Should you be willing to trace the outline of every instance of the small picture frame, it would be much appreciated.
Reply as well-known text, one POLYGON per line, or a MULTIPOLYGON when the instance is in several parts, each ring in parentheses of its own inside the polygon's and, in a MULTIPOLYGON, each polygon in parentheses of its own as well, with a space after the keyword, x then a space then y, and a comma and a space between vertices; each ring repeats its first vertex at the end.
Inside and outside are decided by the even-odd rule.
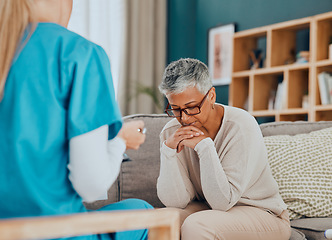
POLYGON ((214 86, 221 85, 227 85, 231 83, 232 76, 233 58, 233 36, 236 29, 236 24, 234 23, 223 25, 219 25, 208 30, 208 65, 213 84, 214 86))

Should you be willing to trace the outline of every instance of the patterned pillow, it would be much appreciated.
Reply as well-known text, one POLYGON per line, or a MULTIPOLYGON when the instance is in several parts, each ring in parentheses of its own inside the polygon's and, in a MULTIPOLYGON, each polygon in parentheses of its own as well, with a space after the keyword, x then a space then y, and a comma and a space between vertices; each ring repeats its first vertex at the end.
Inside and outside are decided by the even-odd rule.
POLYGON ((318 131, 314 131, 308 134, 301 134, 293 136, 285 135, 279 135, 264 137, 265 142, 268 152, 268 156, 272 173, 278 184, 280 193, 283 199, 288 206, 291 219, 296 219, 304 216, 309 217, 324 217, 332 214, 332 128, 327 128, 318 131))

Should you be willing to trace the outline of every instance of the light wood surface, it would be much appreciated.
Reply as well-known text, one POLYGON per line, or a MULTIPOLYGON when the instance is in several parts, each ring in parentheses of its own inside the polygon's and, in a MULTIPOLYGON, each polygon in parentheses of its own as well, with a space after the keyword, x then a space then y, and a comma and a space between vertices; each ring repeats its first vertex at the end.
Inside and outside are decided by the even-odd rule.
POLYGON ((328 72, 332 72, 332 61, 329 57, 328 52, 328 47, 332 37, 332 12, 322 14, 275 24, 234 33, 234 48, 232 82, 230 87, 229 100, 229 105, 246 109, 256 117, 274 117, 276 121, 295 121, 299 120, 318 121, 332 121, 332 105, 321 106, 320 94, 318 84, 318 74, 324 71, 328 72), (300 39, 298 35, 304 36, 306 31, 310 32, 308 37, 310 57, 308 63, 288 63, 291 58, 291 51, 298 51, 296 44, 300 39), (268 104, 271 91, 277 89, 277 84, 282 78, 286 88, 285 97, 286 103, 284 109, 269 109, 268 104), (249 55, 252 50, 260 48, 263 41, 267 42, 264 50, 266 54, 265 67, 251 70, 249 64, 249 55), (303 107, 303 98, 308 94, 308 107, 303 107))
POLYGON ((63 237, 68 236, 77 236, 91 234, 107 233, 121 231, 140 229, 149 229, 149 240, 179 240, 179 213, 173 209, 163 209, 162 211, 158 210, 115 211, 109 212, 94 212, 84 213, 62 216, 45 217, 21 218, 6 220, 0 220, 0 240, 7 240, 30 239, 46 239, 63 237))

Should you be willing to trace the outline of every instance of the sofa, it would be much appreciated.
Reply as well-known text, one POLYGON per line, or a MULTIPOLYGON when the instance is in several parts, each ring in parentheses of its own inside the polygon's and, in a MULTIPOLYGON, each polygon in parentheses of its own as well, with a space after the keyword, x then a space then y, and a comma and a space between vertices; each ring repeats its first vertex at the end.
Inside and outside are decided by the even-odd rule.
MULTIPOLYGON (((165 207, 157 197, 156 184, 159 173, 160 161, 159 145, 160 147, 159 134, 163 127, 170 119, 166 114, 138 114, 124 117, 124 121, 139 120, 143 120, 147 129, 146 140, 137 151, 131 150, 126 150, 130 160, 123 162, 118 178, 108 191, 108 199, 98 201, 91 203, 86 203, 87 209, 97 209, 107 204, 130 198, 137 198, 145 200, 155 207, 160 208, 165 207)), ((294 220, 291 221, 292 231, 291 240, 316 239, 324 239, 324 230, 332 228, 332 216, 326 217, 307 217, 294 220)), ((280 135, 292 135, 305 134, 310 132, 332 127, 332 121, 320 122, 304 122, 281 122, 265 123, 260 125, 261 130, 264 137, 280 135)), ((331 188, 329 193, 332 193, 331 188)))

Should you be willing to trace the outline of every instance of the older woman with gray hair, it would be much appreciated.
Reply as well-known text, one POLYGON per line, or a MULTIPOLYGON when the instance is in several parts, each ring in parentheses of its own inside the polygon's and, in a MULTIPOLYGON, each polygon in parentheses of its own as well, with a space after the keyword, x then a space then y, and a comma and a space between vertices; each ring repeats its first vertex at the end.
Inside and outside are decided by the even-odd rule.
POLYGON ((216 103, 216 93, 209 76, 209 71, 205 64, 195 59, 181 59, 168 65, 164 73, 163 80, 159 88, 166 97, 169 103, 165 111, 173 119, 167 123, 160 134, 161 144, 161 166, 157 186, 158 196, 165 206, 179 208, 181 213, 181 236, 183 240, 215 239, 230 240, 244 239, 254 240, 263 239, 287 240, 290 236, 290 226, 287 208, 278 191, 278 186, 272 175, 268 162, 267 152, 260 129, 255 119, 246 111, 236 108, 216 103))

